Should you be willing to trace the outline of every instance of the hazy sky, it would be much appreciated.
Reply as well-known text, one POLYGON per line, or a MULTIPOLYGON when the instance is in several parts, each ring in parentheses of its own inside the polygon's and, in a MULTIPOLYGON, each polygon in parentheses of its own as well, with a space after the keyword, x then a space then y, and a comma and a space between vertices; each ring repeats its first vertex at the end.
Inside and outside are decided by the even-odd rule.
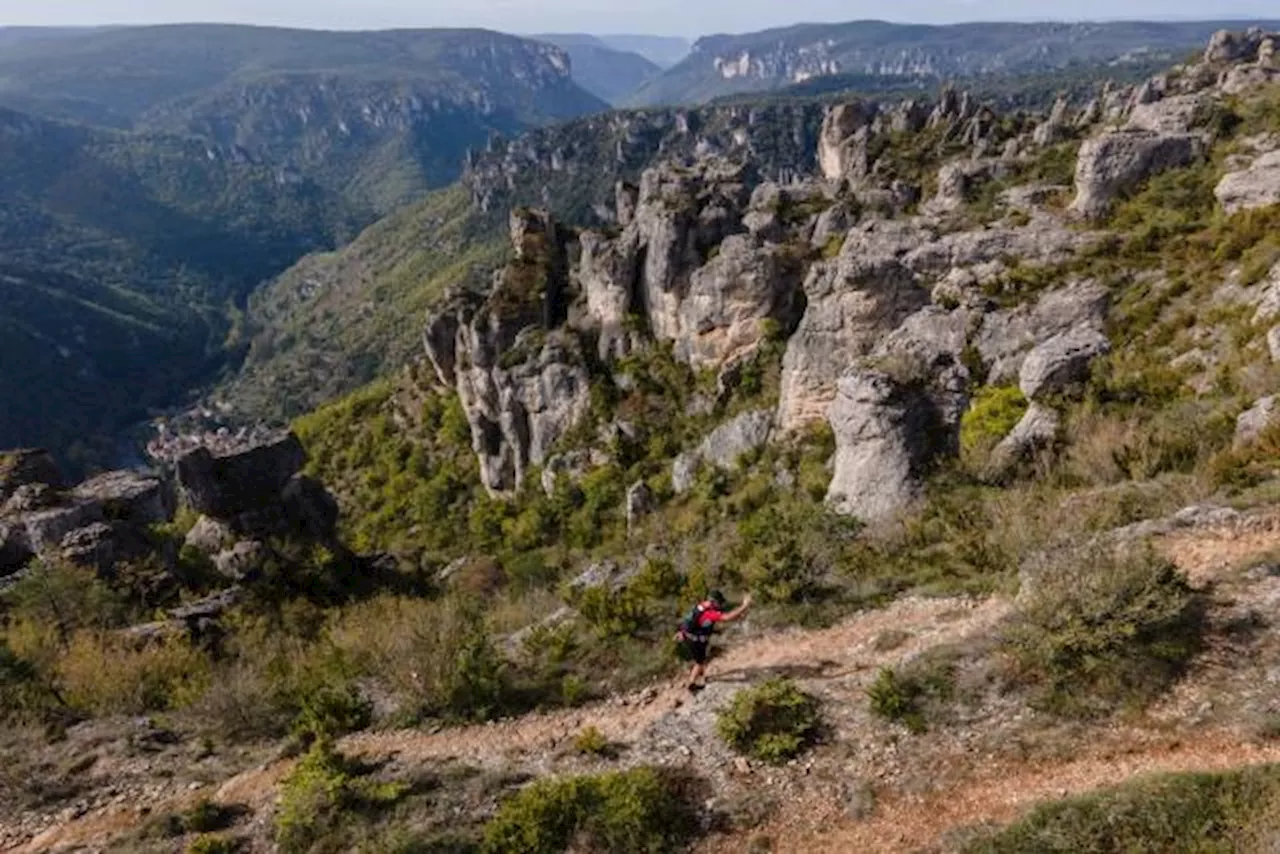
POLYGON ((967 0, 895 0, 891 2, 865 2, 861 0, 363 0, 163 0, 0 0, 0 24, 85 24, 202 21, 239 22, 329 28, 476 26, 515 32, 638 32, 692 36, 718 32, 743 32, 803 21, 843 21, 866 18, 919 22, 1059 19, 1280 17, 1280 4, 1273 0, 967 0))

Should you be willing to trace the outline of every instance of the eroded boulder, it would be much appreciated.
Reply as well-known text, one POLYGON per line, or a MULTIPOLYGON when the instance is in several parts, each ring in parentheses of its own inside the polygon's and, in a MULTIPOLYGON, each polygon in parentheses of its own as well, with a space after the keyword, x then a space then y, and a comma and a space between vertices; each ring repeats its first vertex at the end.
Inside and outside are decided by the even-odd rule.
POLYGON ((15 490, 26 485, 38 484, 59 490, 63 485, 62 475, 51 454, 44 449, 20 449, 0 452, 0 505, 9 498, 15 490))
POLYGON ((1263 154, 1255 159, 1249 167, 1229 173, 1223 177, 1215 189, 1215 195, 1228 214, 1280 204, 1280 149, 1263 154))
POLYGON ((1165 134, 1131 131, 1124 131, 1104 134, 1086 141, 1080 151, 1076 173, 1077 196, 1070 209, 1087 218, 1094 219, 1105 216, 1118 196, 1137 187, 1145 180, 1164 171, 1189 165, 1203 155, 1205 145, 1202 136, 1190 134, 1165 134))
POLYGON ((1088 380, 1092 363, 1111 351, 1110 341, 1098 329, 1087 326, 1081 326, 1057 336, 1034 348, 1023 363, 1020 375, 1020 389, 1028 399, 1034 401, 1068 393, 1088 380))
POLYGON ((101 505, 105 517, 117 521, 125 521, 142 526, 167 522, 172 519, 176 508, 176 497, 168 484, 160 478, 130 471, 118 471, 102 474, 75 487, 71 492, 75 498, 101 505))
POLYGON ((705 437, 696 449, 681 455, 674 461, 672 472, 673 489, 679 494, 691 488, 701 467, 705 464, 724 470, 732 470, 744 455, 766 446, 774 429, 773 412, 762 410, 744 413, 722 424, 705 437))
POLYGON ((959 422, 967 403, 967 373, 955 366, 929 383, 899 381, 884 372, 860 368, 840 379, 837 396, 828 414, 837 444, 833 478, 826 498, 835 511, 870 522, 887 518, 903 510, 921 496, 925 476, 937 459, 959 453, 959 422))
POLYGON ((1033 459, 1040 453, 1053 447, 1058 438, 1061 427, 1061 415, 1053 408, 1034 402, 1018 424, 993 450, 987 466, 987 477, 996 480, 1009 476, 1021 465, 1033 459))
POLYGON ((198 448, 178 459, 176 466, 178 484, 188 505, 196 511, 220 519, 231 519, 245 513, 261 510, 276 502, 285 486, 302 468, 306 459, 305 451, 297 437, 289 431, 279 431, 262 440, 242 446, 219 450, 216 454, 207 448, 198 448))
POLYGON ((1235 438, 1235 443, 1238 448, 1254 443, 1274 421, 1277 415, 1277 404, 1278 400, 1276 396, 1267 396, 1256 401, 1252 407, 1239 416, 1236 423, 1235 438))
POLYGON ((1073 330, 1090 329, 1101 334, 1110 304, 1109 292, 1094 281, 1082 281, 1043 294, 1035 302, 1012 309, 989 313, 983 317, 973 342, 987 372, 987 381, 993 383, 1005 383, 1018 379, 1027 355, 1035 347, 1073 330))

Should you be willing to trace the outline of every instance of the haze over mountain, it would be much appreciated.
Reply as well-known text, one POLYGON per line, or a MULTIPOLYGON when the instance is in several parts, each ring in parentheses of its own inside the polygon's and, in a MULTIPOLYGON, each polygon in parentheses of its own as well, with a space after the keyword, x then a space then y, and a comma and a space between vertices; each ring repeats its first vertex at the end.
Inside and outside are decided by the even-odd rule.
POLYGON ((1169 64, 1201 44, 1227 22, 1159 23, 1129 22, 1096 23, 909 25, 870 20, 835 24, 808 24, 748 34, 707 36, 694 43, 691 55, 634 94, 627 103, 637 106, 679 103, 698 103, 727 95, 770 90, 842 74, 936 80, 996 74, 1009 76, 1100 64, 1151 63, 1169 64))
POLYGON ((510 134, 547 122, 605 109, 607 105, 572 83, 568 56, 554 46, 483 31, 332 33, 224 26, 185 26, 8 32, 0 57, 0 100, 5 168, 0 180, 0 242, 9 282, 0 299, 7 324, 23 331, 6 339, 6 364, 23 364, 0 377, 8 404, 0 421, 0 445, 45 444, 64 451, 72 438, 90 446, 151 406, 170 402, 226 358, 223 339, 234 324, 231 316, 255 286, 314 249, 338 245, 381 216, 459 177, 469 148, 482 147, 493 133, 510 134), (50 390, 37 400, 19 392, 35 386, 50 390))
POLYGON ((601 38, 585 34, 539 34, 530 38, 559 46, 566 51, 571 61, 573 78, 581 87, 605 101, 615 104, 623 100, 661 73, 661 67, 639 53, 615 48, 601 38))

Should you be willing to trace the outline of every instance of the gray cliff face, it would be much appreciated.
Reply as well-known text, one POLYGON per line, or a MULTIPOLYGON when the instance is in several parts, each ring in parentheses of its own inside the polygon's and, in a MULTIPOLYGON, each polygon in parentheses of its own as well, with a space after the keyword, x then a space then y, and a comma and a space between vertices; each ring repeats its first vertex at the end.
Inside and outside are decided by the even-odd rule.
MULTIPOLYGON (((861 99, 826 108, 803 158, 811 177, 766 181, 742 149, 678 149, 633 182, 610 180, 609 226, 571 232, 542 214, 512 223, 517 258, 485 295, 462 298, 430 320, 424 341, 439 376, 462 396, 488 488, 498 494, 516 490, 531 466, 543 466, 545 489, 609 460, 598 448, 557 451, 557 444, 587 413, 593 370, 658 344, 695 369, 719 372, 722 387, 771 334, 785 339, 777 408, 733 419, 672 462, 675 491, 689 490, 702 467, 730 468, 741 453, 826 421, 838 443, 830 506, 871 520, 891 515, 913 502, 934 462, 958 453, 957 429, 973 383, 1017 384, 1032 404, 1022 421, 993 452, 990 475, 998 480, 1019 471, 1056 443, 1062 426, 1061 403, 1078 394, 1112 346, 1106 333, 1111 294, 1098 282, 1067 273, 1021 294, 1015 270, 1063 266, 1111 236, 1072 219, 1101 219, 1119 199, 1161 172, 1192 164, 1209 150, 1209 122, 1241 68, 1271 72, 1270 36, 1220 37, 1207 62, 1185 66, 1137 87, 1109 87, 1078 111, 1063 98, 1048 115, 1007 121, 963 92, 948 89, 933 106, 909 102, 887 108, 861 99), (999 188, 993 216, 972 219, 978 193, 1027 173, 1048 147, 1081 137, 1073 203, 1066 213, 1057 202, 1072 188, 1036 183, 999 188), (950 155, 936 164, 936 184, 896 160, 891 140, 920 132, 950 155), (520 290, 521 274, 537 286, 520 290)), ((1265 140, 1241 149, 1217 195, 1228 212, 1273 203, 1274 144, 1265 140)), ((1280 318, 1280 287, 1264 283, 1255 296, 1260 324, 1280 318)), ((697 111, 673 118, 681 133, 697 134, 697 111)), ((609 120, 635 132, 634 116, 609 120)))
POLYGON ((838 512, 870 522, 882 520, 904 510, 920 497, 925 477, 935 460, 958 453, 960 420, 967 405, 967 376, 962 368, 952 367, 928 383, 904 383, 885 373, 872 370, 855 370, 841 378, 829 415, 837 444, 833 478, 826 501, 838 512))

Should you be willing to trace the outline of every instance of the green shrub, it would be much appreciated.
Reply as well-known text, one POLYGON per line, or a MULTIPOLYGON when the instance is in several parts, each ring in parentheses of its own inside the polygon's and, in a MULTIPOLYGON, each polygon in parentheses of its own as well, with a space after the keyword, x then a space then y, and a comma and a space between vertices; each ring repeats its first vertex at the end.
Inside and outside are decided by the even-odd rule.
POLYGON ((912 733, 919 734, 926 732, 929 707, 950 699, 954 691, 954 660, 948 656, 926 655, 910 663, 900 670, 885 668, 880 671, 876 680, 867 690, 872 712, 887 720, 902 724, 912 733))
POLYGON ((307 743, 319 738, 331 738, 367 728, 372 722, 373 704, 362 695, 357 686, 349 684, 321 685, 301 699, 301 708, 291 726, 292 734, 307 743))
POLYGON ((186 848, 186 854, 235 854, 243 848, 243 840, 237 837, 218 834, 203 834, 192 841, 186 848))
POLYGON ((728 708, 718 713, 717 724, 721 737, 737 751, 769 763, 780 763, 796 756, 812 743, 820 727, 820 716, 817 699, 804 692, 789 679, 772 679, 757 686, 738 692, 728 708))
POLYGON ((970 407, 963 417, 961 424, 961 445, 963 453, 970 455, 991 449, 1014 429, 1029 408, 1029 404, 1018 387, 1014 386, 982 387, 974 395, 970 407))
POLYGON ((1064 553, 1041 568, 1030 590, 1002 634, 1001 643, 1022 680, 1036 688, 1038 706, 1055 713, 1082 716, 1105 713, 1121 706, 1141 706, 1155 697, 1177 679, 1201 647, 1205 602, 1173 564, 1149 551, 1124 550, 1120 552, 1096 547, 1064 553))
POLYGON ((604 757, 613 757, 613 746, 599 729, 593 726, 588 726, 578 733, 574 741, 574 748, 576 752, 585 756, 604 757))
POLYGON ((388 807, 400 799, 407 788, 397 783, 377 783, 361 777, 360 770, 334 749, 328 740, 318 740, 281 784, 279 807, 276 816, 276 841, 283 854, 314 854, 351 850, 346 836, 353 820, 388 807))
POLYGON ((598 775, 538 780, 505 803, 485 829, 484 854, 559 854, 570 848, 619 854, 653 854, 682 850, 695 831, 692 813, 679 781, 651 768, 598 775))
POLYGON ((1271 850, 1266 840, 1274 840, 1277 830, 1276 809, 1280 804, 1280 766, 1272 765, 1219 774, 1180 774, 1149 777, 1109 789, 1042 805, 1009 827, 967 844, 963 854, 1074 854, 1080 852, 1196 852, 1200 854, 1271 850))

